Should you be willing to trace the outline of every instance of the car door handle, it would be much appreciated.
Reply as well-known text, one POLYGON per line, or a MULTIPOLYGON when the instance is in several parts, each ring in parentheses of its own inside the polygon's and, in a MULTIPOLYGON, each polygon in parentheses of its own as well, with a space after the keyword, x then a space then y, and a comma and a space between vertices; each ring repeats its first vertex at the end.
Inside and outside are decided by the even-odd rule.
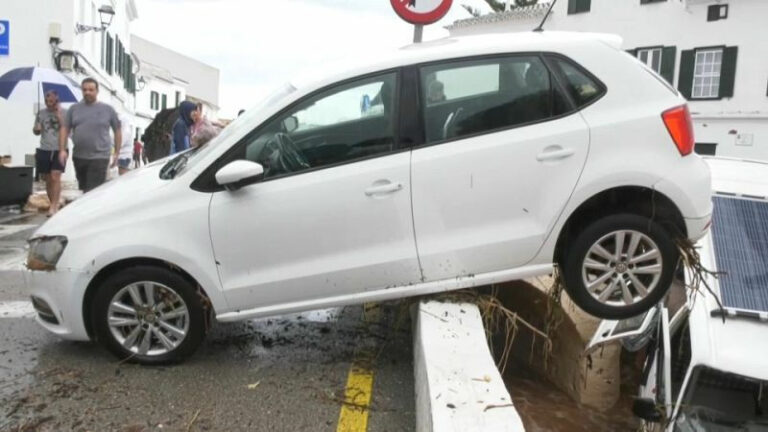
POLYGON ((558 160, 566 158, 574 155, 575 151, 569 148, 559 148, 554 150, 547 150, 537 155, 537 161, 542 162, 547 161, 558 160))
POLYGON ((401 190, 404 186, 400 183, 388 183, 382 184, 376 184, 365 189, 365 196, 371 196, 392 193, 401 190))

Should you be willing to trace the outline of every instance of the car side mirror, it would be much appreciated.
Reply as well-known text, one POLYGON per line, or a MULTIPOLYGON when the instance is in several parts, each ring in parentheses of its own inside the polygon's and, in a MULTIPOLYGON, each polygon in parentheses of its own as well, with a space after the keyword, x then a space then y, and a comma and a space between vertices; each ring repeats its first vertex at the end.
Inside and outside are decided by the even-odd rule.
POLYGON ((291 133, 297 129, 298 127, 298 119, 294 116, 290 116, 284 120, 283 121, 283 127, 286 133, 291 133))
POLYGON ((662 409, 661 411, 653 399, 643 398, 634 399, 632 410, 633 414, 637 417, 648 422, 655 423, 660 423, 663 418, 662 409))
POLYGON ((254 180, 259 176, 263 174, 264 170, 262 165, 255 162, 244 160, 237 160, 229 163, 217 171, 215 175, 216 180, 219 185, 223 186, 229 190, 235 190, 242 186, 247 180, 254 180))

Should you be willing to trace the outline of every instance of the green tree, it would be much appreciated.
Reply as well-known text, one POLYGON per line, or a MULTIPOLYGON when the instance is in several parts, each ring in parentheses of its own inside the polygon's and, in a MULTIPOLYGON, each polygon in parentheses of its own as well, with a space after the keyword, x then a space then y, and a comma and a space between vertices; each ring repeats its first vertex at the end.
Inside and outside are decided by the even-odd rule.
MULTIPOLYGON (((503 12, 507 10, 507 0, 484 0, 490 7, 493 13, 503 12)), ((520 7, 532 6, 538 3, 538 0, 511 0, 509 3, 509 8, 512 9, 520 7)), ((468 5, 462 4, 462 7, 475 17, 478 17, 483 14, 479 10, 468 5)))

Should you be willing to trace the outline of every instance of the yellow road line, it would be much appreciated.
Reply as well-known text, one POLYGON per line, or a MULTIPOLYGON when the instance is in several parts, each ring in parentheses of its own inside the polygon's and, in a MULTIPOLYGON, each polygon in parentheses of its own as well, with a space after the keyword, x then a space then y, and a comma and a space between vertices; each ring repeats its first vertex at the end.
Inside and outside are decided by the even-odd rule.
MULTIPOLYGON (((375 358, 374 353, 374 348, 370 347, 358 350, 349 372, 342 405, 337 426, 337 432, 365 432, 367 428, 369 410, 372 394, 374 375, 373 366, 375 358)), ((375 323, 380 321, 381 317, 379 305, 369 303, 364 305, 363 312, 363 320, 367 323, 375 323)))

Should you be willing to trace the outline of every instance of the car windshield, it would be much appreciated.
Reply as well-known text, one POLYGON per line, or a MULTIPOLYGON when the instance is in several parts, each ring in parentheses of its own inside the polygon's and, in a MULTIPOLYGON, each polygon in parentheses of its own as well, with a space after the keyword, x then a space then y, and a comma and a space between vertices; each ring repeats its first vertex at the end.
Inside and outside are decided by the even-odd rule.
POLYGON ((249 124, 251 119, 261 111, 269 108, 278 103, 297 89, 289 83, 286 83, 276 89, 268 96, 258 104, 254 106, 223 129, 219 135, 215 137, 208 143, 202 146, 180 153, 176 156, 171 158, 163 167, 160 172, 160 179, 171 179, 175 177, 184 170, 193 166, 202 159, 221 143, 229 141, 229 137, 237 133, 249 124))
POLYGON ((698 374, 694 374, 694 381, 691 388, 691 394, 687 396, 681 407, 681 412, 675 420, 675 431, 684 432, 715 431, 753 431, 768 432, 768 382, 749 378, 704 367, 700 367, 698 374))

